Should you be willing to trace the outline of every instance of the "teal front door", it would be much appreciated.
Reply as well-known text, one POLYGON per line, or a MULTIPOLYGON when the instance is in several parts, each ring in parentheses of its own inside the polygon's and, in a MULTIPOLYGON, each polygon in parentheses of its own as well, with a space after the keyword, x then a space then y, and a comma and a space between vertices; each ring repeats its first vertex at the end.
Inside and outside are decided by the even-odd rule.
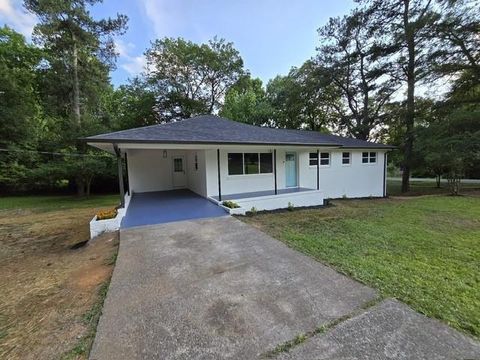
POLYGON ((291 152, 287 152, 286 155, 285 161, 286 183, 286 187, 296 187, 297 185, 297 164, 296 153, 291 152))

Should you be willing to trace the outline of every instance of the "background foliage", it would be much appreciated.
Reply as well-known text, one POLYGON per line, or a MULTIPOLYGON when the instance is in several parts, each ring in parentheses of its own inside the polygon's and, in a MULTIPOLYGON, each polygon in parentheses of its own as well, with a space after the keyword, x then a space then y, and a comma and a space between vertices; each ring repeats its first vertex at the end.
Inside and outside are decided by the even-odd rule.
POLYGON ((166 38, 155 40, 145 52, 148 64, 143 73, 115 89, 110 82, 109 72, 114 69, 117 54, 114 39, 126 32, 128 19, 123 15, 105 19, 93 19, 89 11, 99 0, 71 0, 59 2, 47 0, 24 0, 25 8, 37 15, 39 21, 32 34, 33 44, 7 26, 0 29, 0 193, 44 191, 75 191, 80 195, 89 194, 91 190, 114 191, 116 183, 114 157, 86 147, 79 137, 172 121, 206 113, 218 114, 234 120, 254 125, 328 132, 372 141, 387 142, 399 147, 390 157, 390 167, 403 170, 403 191, 408 191, 410 175, 445 177, 449 179, 453 192, 457 192, 460 179, 464 177, 480 177, 480 7, 477 0, 358 0, 356 8, 342 17, 332 18, 319 28, 318 53, 285 75, 279 75, 264 84, 245 69, 241 55, 231 42, 216 37, 201 45, 182 38, 166 38))

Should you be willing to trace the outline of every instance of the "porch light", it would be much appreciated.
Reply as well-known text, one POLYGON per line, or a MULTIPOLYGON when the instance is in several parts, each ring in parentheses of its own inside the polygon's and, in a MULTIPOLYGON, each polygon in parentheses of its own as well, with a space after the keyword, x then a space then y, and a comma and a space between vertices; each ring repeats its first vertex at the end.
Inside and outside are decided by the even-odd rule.
POLYGON ((163 158, 167 158, 167 150, 164 150, 163 153, 163 158))

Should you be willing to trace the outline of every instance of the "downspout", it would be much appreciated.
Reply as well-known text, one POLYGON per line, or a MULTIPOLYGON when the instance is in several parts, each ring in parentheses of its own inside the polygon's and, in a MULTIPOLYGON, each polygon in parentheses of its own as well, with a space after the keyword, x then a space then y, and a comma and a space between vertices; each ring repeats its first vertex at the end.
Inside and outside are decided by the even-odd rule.
POLYGON ((319 151, 317 148, 317 190, 319 190, 319 170, 320 156, 319 151))
POLYGON ((217 149, 217 161, 218 179, 218 193, 219 201, 222 201, 221 186, 221 180, 220 163, 220 149, 217 149))
POLYGON ((127 192, 129 196, 130 194, 130 183, 129 178, 128 161, 127 153, 126 151, 124 156, 125 158, 126 179, 127 181, 127 192))
POLYGON ((120 199, 121 207, 124 208, 125 206, 125 202, 124 197, 125 193, 124 189, 123 170, 121 154, 121 152, 117 144, 113 145, 117 160, 118 175, 119 181, 119 185, 120 199))

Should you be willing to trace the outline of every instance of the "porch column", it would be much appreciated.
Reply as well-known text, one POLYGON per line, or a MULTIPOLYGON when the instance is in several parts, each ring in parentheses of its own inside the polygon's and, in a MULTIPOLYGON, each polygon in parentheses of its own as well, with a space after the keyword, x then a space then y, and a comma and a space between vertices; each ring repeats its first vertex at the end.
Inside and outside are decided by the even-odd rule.
POLYGON ((220 163, 220 149, 217 149, 217 161, 218 179, 218 191, 219 201, 222 201, 221 188, 221 180, 220 163))
POLYGON ((278 194, 277 185, 277 162, 276 149, 274 149, 273 156, 273 160, 274 178, 274 192, 276 196, 278 194))
POLYGON ((124 155, 125 161, 125 166, 126 174, 125 174, 127 190, 128 195, 130 195, 130 187, 129 180, 128 163, 128 158, 127 153, 126 151, 124 155))
POLYGON ((320 157, 319 151, 317 148, 317 170, 316 168, 317 172, 317 190, 319 190, 319 173, 320 157))
POLYGON ((123 167, 122 164, 121 152, 118 146, 119 145, 114 144, 114 150, 116 154, 117 160, 117 164, 119 183, 120 200, 122 209, 125 206, 124 199, 125 192, 124 191, 123 167))

